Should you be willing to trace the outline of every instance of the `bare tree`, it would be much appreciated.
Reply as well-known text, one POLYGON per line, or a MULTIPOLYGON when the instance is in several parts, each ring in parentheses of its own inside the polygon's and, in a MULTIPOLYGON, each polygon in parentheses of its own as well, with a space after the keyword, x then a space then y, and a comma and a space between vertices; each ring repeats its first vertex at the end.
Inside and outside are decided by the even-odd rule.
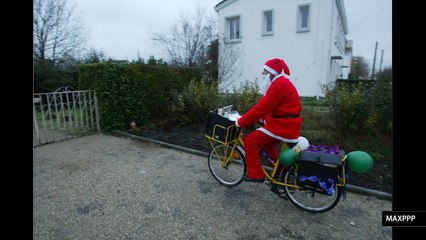
POLYGON ((65 58, 75 58, 81 48, 86 41, 85 35, 83 32, 83 26, 80 15, 76 11, 75 5, 68 5, 66 0, 34 0, 33 38, 33 49, 34 59, 39 61, 40 65, 44 65, 47 59, 51 60, 54 65, 65 58))
POLYGON ((219 92, 225 92, 225 90, 235 82, 235 80, 241 76, 241 71, 238 71, 236 67, 240 65, 241 51, 236 45, 232 44, 228 44, 221 42, 219 47, 218 70, 218 74, 219 92))
POLYGON ((215 21, 206 17, 205 10, 198 6, 195 13, 189 16, 181 13, 179 18, 176 24, 170 28, 170 31, 166 33, 156 33, 152 36, 152 40, 156 42, 156 44, 166 51, 170 58, 170 63, 173 65, 194 67, 193 66, 202 67, 206 61, 207 48, 214 36, 213 32, 216 24, 215 21))
POLYGON ((106 58, 104 52, 101 50, 97 50, 92 47, 85 53, 83 62, 86 63, 97 63, 106 61, 106 58))

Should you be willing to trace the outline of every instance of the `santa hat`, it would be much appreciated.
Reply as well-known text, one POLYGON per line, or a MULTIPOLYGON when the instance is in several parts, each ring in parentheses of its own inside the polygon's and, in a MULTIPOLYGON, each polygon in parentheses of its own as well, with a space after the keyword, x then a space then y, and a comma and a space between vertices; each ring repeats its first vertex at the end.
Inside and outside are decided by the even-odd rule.
POLYGON ((290 78, 290 71, 287 65, 283 60, 278 58, 273 58, 275 59, 271 59, 266 62, 263 68, 271 73, 276 76, 283 72, 283 74, 286 78, 290 78))

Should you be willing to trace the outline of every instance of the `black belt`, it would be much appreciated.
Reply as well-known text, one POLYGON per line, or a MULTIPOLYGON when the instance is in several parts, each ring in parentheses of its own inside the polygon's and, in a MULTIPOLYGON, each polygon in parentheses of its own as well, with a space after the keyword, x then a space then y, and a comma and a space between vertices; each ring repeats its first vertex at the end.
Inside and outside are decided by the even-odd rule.
POLYGON ((300 116, 301 115, 289 115, 285 116, 270 116, 273 118, 296 118, 300 116))

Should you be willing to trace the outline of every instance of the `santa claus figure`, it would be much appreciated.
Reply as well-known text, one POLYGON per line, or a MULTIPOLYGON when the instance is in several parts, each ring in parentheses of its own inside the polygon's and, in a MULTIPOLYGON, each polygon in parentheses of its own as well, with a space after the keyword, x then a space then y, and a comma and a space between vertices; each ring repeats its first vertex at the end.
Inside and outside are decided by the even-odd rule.
POLYGON ((258 103, 236 121, 236 125, 241 128, 245 128, 263 119, 264 125, 251 133, 244 139, 244 149, 246 153, 246 157, 248 172, 243 180, 253 182, 264 182, 265 176, 262 169, 260 157, 260 150, 262 150, 273 159, 278 159, 279 153, 276 147, 281 141, 289 143, 297 143, 300 134, 300 130, 302 122, 301 111, 301 101, 297 90, 290 80, 290 71, 287 65, 282 59, 276 58, 267 61, 263 67, 264 80, 270 82, 264 85, 268 88, 264 90, 264 95, 258 103))

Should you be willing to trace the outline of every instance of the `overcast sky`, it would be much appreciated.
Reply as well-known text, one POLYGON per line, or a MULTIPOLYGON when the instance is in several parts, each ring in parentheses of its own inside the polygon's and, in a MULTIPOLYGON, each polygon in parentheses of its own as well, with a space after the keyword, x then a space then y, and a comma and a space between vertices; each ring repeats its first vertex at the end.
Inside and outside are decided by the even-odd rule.
MULTIPOLYGON (((192 13, 196 8, 197 4, 206 10, 206 14, 211 17, 217 18, 217 13, 212 8, 222 0, 68 0, 77 4, 77 8, 81 10, 83 21, 89 33, 90 44, 94 49, 103 51, 107 58, 119 60, 137 60, 138 52, 141 58, 148 59, 152 54, 156 58, 167 58, 150 38, 153 34, 167 31, 174 24, 180 13, 192 13)), ((375 45, 378 41, 378 46, 376 58, 376 69, 379 69, 382 51, 383 49, 383 58, 382 69, 392 65, 392 0, 344 0, 348 22, 349 32, 346 38, 353 40, 353 56, 362 56, 368 61, 371 69, 374 57, 375 45)))

